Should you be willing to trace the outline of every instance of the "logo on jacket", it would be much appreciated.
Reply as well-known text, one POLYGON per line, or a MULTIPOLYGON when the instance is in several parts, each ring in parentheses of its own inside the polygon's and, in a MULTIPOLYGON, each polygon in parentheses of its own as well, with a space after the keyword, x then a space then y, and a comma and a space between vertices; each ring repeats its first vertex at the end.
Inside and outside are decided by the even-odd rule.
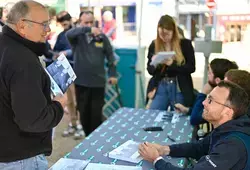
POLYGON ((206 158, 206 162, 207 161, 215 168, 218 166, 211 160, 209 155, 206 155, 205 160, 206 158))
POLYGON ((102 48, 103 46, 103 42, 95 42, 95 46, 99 48, 102 48))

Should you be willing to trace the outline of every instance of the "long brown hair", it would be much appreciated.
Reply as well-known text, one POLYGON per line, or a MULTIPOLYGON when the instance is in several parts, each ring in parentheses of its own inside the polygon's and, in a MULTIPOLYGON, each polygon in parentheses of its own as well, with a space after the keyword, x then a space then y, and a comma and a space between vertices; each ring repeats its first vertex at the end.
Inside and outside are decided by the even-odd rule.
POLYGON ((160 37, 158 29, 160 28, 173 31, 173 36, 171 42, 172 50, 175 51, 176 55, 175 54, 175 59, 177 63, 177 65, 182 65, 185 63, 185 59, 182 52, 180 44, 180 36, 178 30, 178 29, 174 20, 171 16, 167 15, 165 15, 161 17, 158 23, 157 30, 157 37, 155 41, 155 53, 157 53, 161 51, 164 51, 164 43, 162 39, 160 37))

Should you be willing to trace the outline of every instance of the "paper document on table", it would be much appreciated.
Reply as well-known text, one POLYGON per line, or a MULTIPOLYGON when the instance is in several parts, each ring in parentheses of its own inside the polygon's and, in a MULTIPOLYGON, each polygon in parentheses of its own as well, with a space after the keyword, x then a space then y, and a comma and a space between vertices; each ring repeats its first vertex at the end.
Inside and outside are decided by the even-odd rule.
POLYGON ((165 112, 159 112, 159 113, 155 119, 154 121, 157 122, 172 121, 173 115, 173 113, 171 112, 167 112, 163 111, 165 112))
POLYGON ((134 163, 139 163, 142 159, 139 154, 138 151, 139 143, 131 140, 128 140, 128 141, 118 147, 109 153, 109 155, 108 155, 110 158, 117 159, 134 163))
POLYGON ((89 163, 85 170, 142 170, 142 167, 131 166, 115 165, 103 164, 93 163, 89 163))
POLYGON ((174 113, 172 118, 171 123, 175 124, 176 123, 180 121, 180 114, 178 113, 174 113))
POLYGON ((161 63, 165 60, 171 58, 175 55, 175 52, 174 51, 170 51, 168 52, 158 52, 154 58, 152 60, 150 64, 151 65, 156 66, 161 63))
POLYGON ((49 170, 82 170, 88 165, 90 161, 87 161, 75 159, 62 158, 54 164, 49 170))

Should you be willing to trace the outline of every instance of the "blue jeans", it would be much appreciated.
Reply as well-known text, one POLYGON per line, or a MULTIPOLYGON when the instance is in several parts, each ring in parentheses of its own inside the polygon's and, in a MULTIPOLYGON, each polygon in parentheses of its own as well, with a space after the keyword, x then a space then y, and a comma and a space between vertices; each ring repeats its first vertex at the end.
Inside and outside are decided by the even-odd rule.
POLYGON ((167 110, 169 106, 171 111, 175 110, 174 109, 174 104, 177 103, 183 104, 184 103, 184 99, 182 94, 181 92, 177 92, 177 86, 175 81, 168 81, 163 79, 159 84, 154 98, 150 106, 150 109, 165 110, 167 110))
POLYGON ((22 160, 20 160, 12 162, 8 162, 6 163, 0 162, 0 170, 48 170, 48 162, 44 154, 40 154, 42 155, 37 155, 37 156, 22 160))

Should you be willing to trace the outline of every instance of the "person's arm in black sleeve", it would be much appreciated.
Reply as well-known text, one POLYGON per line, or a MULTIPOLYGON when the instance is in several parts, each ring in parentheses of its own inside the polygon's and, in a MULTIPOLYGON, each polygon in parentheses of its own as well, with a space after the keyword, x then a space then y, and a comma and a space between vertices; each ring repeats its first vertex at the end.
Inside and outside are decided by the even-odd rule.
POLYGON ((193 158, 197 160, 198 160, 204 155, 208 153, 210 140, 210 136, 209 135, 202 140, 196 141, 192 143, 186 143, 173 145, 169 146, 170 148, 170 152, 169 156, 174 157, 186 157, 193 158))
POLYGON ((47 100, 43 92, 42 84, 44 84, 43 80, 44 78, 41 74, 42 68, 37 65, 27 63, 26 67, 20 68, 15 68, 17 69, 11 79, 10 89, 11 93, 11 102, 12 108, 14 112, 14 120, 21 130, 27 132, 32 132, 36 133, 49 131, 59 123, 63 116, 64 112, 62 107, 60 103, 56 101, 47 100))
POLYGON ((171 65, 166 68, 166 73, 173 74, 190 74, 194 72, 195 72, 195 60, 194 49, 190 40, 184 39, 181 44, 182 48, 182 52, 185 58, 185 64, 180 66, 179 67, 175 61, 172 65, 171 65))
POLYGON ((73 28, 69 30, 66 32, 66 36, 69 42, 72 46, 76 44, 77 44, 77 39, 79 35, 85 34, 89 32, 90 34, 91 30, 91 27, 76 27, 78 28, 73 28))
POLYGON ((102 33, 104 46, 104 51, 107 59, 108 73, 109 77, 117 77, 117 75, 115 63, 115 59, 113 49, 111 44, 108 38, 103 34, 102 33))
POLYGON ((148 52, 147 59, 148 57, 147 68, 148 72, 150 75, 154 75, 156 68, 154 66, 150 65, 150 64, 152 60, 152 58, 155 53, 155 45, 153 40, 149 47, 148 52))
POLYGON ((172 165, 172 164, 161 159, 155 163, 155 166, 156 170, 207 170, 211 170, 211 169, 215 170, 219 170, 236 169, 236 167, 242 169, 245 167, 247 159, 247 153, 244 144, 238 139, 235 138, 231 139, 227 139, 221 142, 220 142, 214 146, 212 151, 208 155, 204 155, 193 167, 189 168, 180 168, 172 165), (238 162, 242 162, 242 166, 240 165, 235 166, 238 162))

